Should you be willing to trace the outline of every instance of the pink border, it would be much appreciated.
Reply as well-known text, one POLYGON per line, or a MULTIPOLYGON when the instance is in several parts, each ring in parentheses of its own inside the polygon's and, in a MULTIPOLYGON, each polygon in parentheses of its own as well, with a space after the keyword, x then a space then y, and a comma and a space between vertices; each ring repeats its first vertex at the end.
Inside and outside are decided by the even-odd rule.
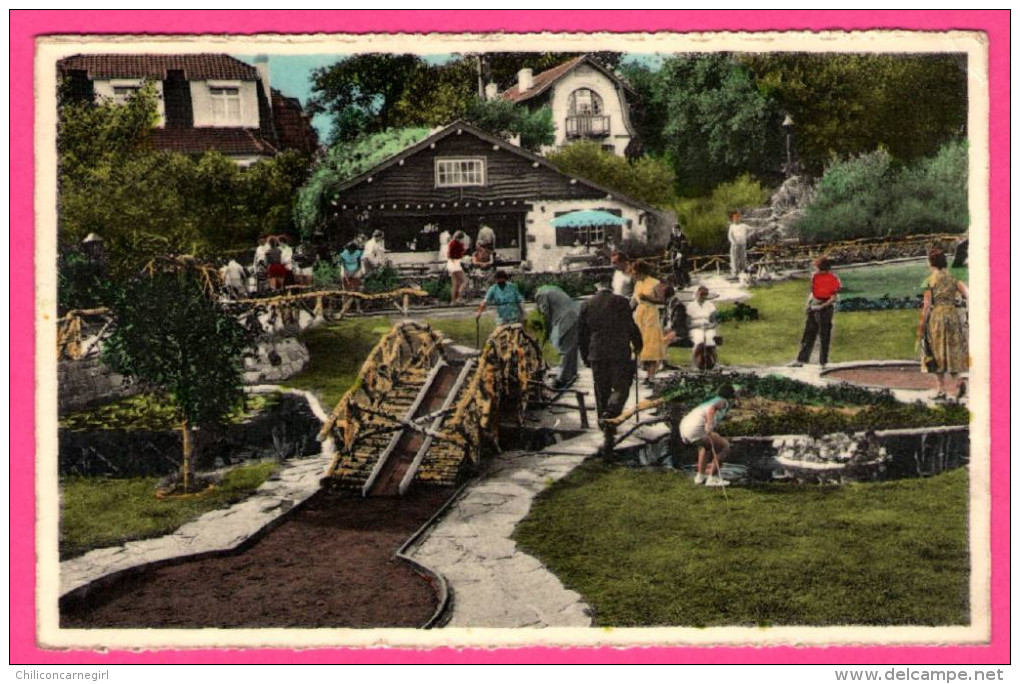
MULTIPOLYGON (((799 11, 743 12, 737 20, 731 11, 588 11, 565 13, 549 11, 368 11, 341 12, 291 11, 159 11, 12 11, 10 17, 11 101, 20 105, 11 109, 11 246, 24 255, 33 254, 33 42, 36 36, 59 33, 133 33, 137 34, 242 33, 484 32, 583 31, 855 30, 893 28, 933 31, 954 29, 986 31, 990 45, 991 279, 991 359, 993 377, 1009 370, 1009 10, 969 11, 799 11)), ((52 651, 38 649, 35 642, 34 451, 34 410, 33 259, 10 259, 11 299, 11 351, 11 525, 10 662, 19 664, 258 663, 533 663, 885 663, 1009 664, 1010 624, 1009 568, 1009 384, 992 382, 992 644, 964 647, 712 648, 647 648, 630 650, 577 648, 387 650, 319 649, 297 653, 281 649, 130 652, 52 651)))

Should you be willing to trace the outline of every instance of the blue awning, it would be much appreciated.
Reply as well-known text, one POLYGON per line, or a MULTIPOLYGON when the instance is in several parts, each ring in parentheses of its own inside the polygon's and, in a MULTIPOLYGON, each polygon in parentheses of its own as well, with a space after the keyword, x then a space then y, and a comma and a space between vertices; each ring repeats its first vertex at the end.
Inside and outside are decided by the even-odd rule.
POLYGON ((615 225, 620 226, 627 224, 627 220, 621 217, 605 211, 595 210, 578 210, 557 217, 552 220, 552 225, 557 228, 572 227, 603 226, 615 225))

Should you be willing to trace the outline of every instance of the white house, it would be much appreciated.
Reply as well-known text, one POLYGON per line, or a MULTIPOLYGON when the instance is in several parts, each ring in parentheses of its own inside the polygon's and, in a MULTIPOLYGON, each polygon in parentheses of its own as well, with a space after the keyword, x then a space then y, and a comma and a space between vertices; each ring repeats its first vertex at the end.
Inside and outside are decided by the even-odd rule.
POLYGON ((548 106, 552 111, 556 137, 554 146, 542 150, 543 154, 578 140, 590 140, 598 142, 608 151, 623 156, 636 134, 630 115, 628 99, 636 96, 629 85, 588 55, 582 55, 536 75, 528 68, 519 71, 517 84, 502 93, 496 94, 494 85, 489 86, 486 93, 491 97, 500 97, 533 108, 548 106))
POLYGON ((306 153, 314 152, 318 144, 314 129, 296 99, 286 97, 270 87, 267 58, 259 58, 253 66, 225 54, 81 54, 58 61, 58 71, 67 82, 73 96, 89 99, 108 99, 121 104, 147 82, 153 83, 158 97, 158 122, 151 141, 157 149, 196 154, 218 150, 244 167, 260 159, 273 156, 283 149, 297 149, 306 153))

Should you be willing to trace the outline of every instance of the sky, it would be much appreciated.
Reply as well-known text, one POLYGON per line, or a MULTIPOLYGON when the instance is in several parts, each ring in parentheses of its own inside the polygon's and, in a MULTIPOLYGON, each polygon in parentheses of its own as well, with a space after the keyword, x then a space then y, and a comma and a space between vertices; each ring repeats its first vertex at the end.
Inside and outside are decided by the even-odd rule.
MULTIPOLYGON (((312 54, 308 55, 269 55, 270 85, 287 96, 298 98, 306 106, 312 94, 311 75, 315 69, 332 65, 346 55, 328 54, 312 54)), ((655 54, 629 54, 624 56, 624 61, 635 61, 655 67, 662 62, 662 56, 655 54)), ((318 132, 321 141, 326 141, 330 128, 328 116, 320 114, 313 118, 313 124, 318 132)), ((434 64, 441 64, 456 58, 456 55, 448 54, 421 55, 425 61, 434 64)), ((257 55, 231 55, 236 58, 250 64, 254 63, 257 55)))

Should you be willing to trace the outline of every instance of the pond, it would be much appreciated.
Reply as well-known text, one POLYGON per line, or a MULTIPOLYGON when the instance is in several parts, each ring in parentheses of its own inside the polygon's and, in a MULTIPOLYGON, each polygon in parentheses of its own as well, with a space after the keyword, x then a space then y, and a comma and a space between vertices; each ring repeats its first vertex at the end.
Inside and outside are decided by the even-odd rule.
MULTIPOLYGON (((967 426, 881 430, 874 433, 877 443, 883 450, 885 459, 857 468, 838 462, 792 462, 780 457, 777 442, 791 438, 808 440, 807 436, 767 437, 736 437, 731 440, 732 448, 729 459, 722 467, 723 476, 735 483, 749 483, 791 480, 817 482, 843 482, 878 479, 882 480, 929 476, 968 465, 970 452, 969 430, 967 426)), ((695 446, 684 446, 678 451, 672 450, 668 437, 654 443, 615 451, 617 462, 629 467, 662 467, 694 473, 697 450, 695 446)))

